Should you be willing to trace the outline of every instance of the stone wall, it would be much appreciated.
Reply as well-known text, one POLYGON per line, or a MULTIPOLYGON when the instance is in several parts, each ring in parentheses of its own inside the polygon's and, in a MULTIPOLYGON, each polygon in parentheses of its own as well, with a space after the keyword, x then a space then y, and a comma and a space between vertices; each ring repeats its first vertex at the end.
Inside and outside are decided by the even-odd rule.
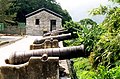
POLYGON ((50 20, 56 20, 56 30, 59 29, 63 28, 62 27, 62 23, 61 25, 62 21, 62 19, 46 11, 42 11, 26 18, 26 33, 27 35, 31 35, 38 36, 38 35, 42 36, 44 32, 45 31, 49 32, 50 30, 50 20), (40 20, 40 24, 39 25, 35 25, 35 20, 38 19, 40 20))
POLYGON ((25 28, 21 28, 17 26, 7 26, 6 29, 5 27, 3 31, 0 31, 0 33, 7 34, 14 34, 25 35, 26 33, 26 29, 25 28))
POLYGON ((31 57, 29 61, 30 62, 24 63, 26 64, 16 65, 7 65, 7 64, 3 66, 0 67, 0 79, 59 79, 59 65, 58 67, 59 63, 59 58, 57 57, 48 57, 48 60, 46 61, 42 61, 42 58, 40 57, 31 57))

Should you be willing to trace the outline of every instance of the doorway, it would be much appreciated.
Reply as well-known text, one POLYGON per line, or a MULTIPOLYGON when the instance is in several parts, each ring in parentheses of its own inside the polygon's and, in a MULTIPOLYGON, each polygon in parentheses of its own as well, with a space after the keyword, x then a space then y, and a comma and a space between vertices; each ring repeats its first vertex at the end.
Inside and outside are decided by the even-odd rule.
POLYGON ((56 30, 56 20, 50 20, 50 31, 56 30))

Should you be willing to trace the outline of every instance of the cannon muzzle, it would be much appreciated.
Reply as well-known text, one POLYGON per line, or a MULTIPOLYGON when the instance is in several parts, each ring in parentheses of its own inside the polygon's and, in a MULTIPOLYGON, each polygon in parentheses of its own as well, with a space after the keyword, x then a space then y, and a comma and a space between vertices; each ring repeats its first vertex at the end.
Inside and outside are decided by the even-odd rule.
POLYGON ((47 57, 59 57, 60 60, 67 59, 75 58, 80 57, 86 57, 85 50, 84 49, 84 45, 80 45, 80 46, 67 47, 59 48, 54 48, 44 49, 32 50, 24 52, 16 52, 12 53, 7 62, 7 63, 12 64, 22 64, 26 62, 31 58, 29 57, 39 57, 40 56, 41 57, 45 55, 43 54, 47 54, 47 56, 45 56, 45 57, 49 56, 47 57))

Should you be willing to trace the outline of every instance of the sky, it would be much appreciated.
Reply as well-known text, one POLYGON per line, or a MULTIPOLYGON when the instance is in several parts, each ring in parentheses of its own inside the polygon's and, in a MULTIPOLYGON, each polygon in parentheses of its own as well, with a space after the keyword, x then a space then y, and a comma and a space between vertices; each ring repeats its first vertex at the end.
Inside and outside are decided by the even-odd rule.
MULTIPOLYGON (((89 11, 93 9, 94 8, 96 8, 100 6, 101 5, 108 5, 108 3, 109 5, 108 0, 56 0, 59 4, 60 2, 60 4, 62 8, 67 10, 72 18, 72 20, 77 22, 81 20, 82 19, 87 18, 89 18, 87 17, 92 18, 99 21, 99 18, 94 17, 89 15, 89 11)), ((100 16, 98 17, 102 17, 104 16, 100 16)))

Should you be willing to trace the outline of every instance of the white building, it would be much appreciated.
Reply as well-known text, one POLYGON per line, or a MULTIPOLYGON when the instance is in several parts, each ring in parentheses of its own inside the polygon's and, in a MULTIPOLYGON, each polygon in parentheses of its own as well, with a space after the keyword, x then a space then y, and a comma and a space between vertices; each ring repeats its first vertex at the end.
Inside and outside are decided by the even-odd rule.
POLYGON ((62 16, 50 10, 45 8, 42 8, 26 15, 26 35, 40 36, 47 32, 54 30, 57 30, 62 28, 62 16))

